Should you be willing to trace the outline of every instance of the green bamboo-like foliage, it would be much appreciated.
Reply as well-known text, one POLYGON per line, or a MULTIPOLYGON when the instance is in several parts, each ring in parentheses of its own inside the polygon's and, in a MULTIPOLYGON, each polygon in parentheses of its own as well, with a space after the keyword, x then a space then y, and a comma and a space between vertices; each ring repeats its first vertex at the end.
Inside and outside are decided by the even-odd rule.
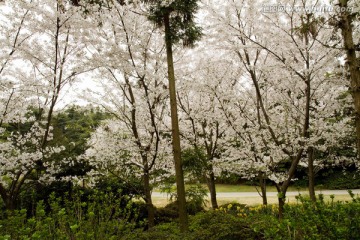
POLYGON ((149 20, 155 23, 159 27, 163 27, 164 23, 164 16, 169 14, 170 30, 170 40, 173 45, 181 41, 184 46, 188 46, 190 47, 194 46, 194 43, 200 39, 202 34, 201 32, 202 30, 200 26, 196 26, 195 18, 194 14, 198 11, 198 5, 197 0, 176 0, 168 4, 164 4, 164 1, 160 0, 156 1, 143 1, 149 4, 149 20))

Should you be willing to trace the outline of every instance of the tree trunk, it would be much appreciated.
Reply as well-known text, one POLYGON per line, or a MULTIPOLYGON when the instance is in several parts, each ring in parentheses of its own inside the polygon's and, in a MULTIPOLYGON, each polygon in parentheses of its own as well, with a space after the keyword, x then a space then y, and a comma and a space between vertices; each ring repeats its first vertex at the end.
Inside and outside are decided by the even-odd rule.
MULTIPOLYGON (((344 47, 346 51, 346 64, 349 72, 348 77, 350 81, 350 88, 352 96, 354 101, 355 113, 356 136, 357 150, 357 157, 360 158, 360 58, 357 58, 356 53, 356 48, 353 39, 353 28, 352 24, 353 20, 353 17, 350 12, 345 11, 341 11, 341 20, 339 25, 341 29, 341 32, 344 44, 344 47)), ((348 0, 339 0, 339 5, 341 9, 348 9, 348 0)))
POLYGON ((18 196, 20 192, 20 188, 23 184, 28 174, 26 174, 23 178, 19 178, 19 174, 18 176, 17 183, 16 185, 12 185, 8 191, 0 182, 0 195, 4 203, 6 209, 11 211, 15 209, 16 208, 18 196))
POLYGON ((283 216, 284 212, 285 198, 285 194, 283 192, 279 192, 278 202, 279 204, 279 216, 278 214, 279 219, 283 219, 284 215, 283 216))
POLYGON ((4 203, 5 209, 11 211, 13 211, 15 208, 15 203, 14 199, 11 195, 7 194, 3 195, 2 193, 1 196, 4 203))
POLYGON ((216 194, 215 178, 213 170, 211 169, 209 176, 205 179, 207 179, 207 183, 210 194, 210 196, 212 207, 213 209, 217 209, 218 207, 217 199, 216 194))
POLYGON ((259 182, 261 190, 261 198, 262 196, 263 205, 267 205, 267 201, 266 184, 266 178, 262 172, 259 176, 259 182))
POLYGON ((172 133, 172 142, 174 159, 177 190, 177 196, 179 207, 179 212, 180 228, 181 232, 186 232, 188 229, 188 218, 186 208, 185 188, 181 156, 180 137, 178 119, 177 108, 176 93, 175 78, 173 61, 172 44, 172 40, 170 28, 169 13, 164 16, 165 35, 166 51, 167 55, 168 73, 169 88, 170 102, 171 111, 172 133))
POLYGON ((152 203, 151 191, 150 182, 150 178, 148 168, 149 167, 145 166, 143 174, 143 182, 144 186, 145 198, 146 205, 148 216, 148 228, 152 228, 155 224, 155 218, 154 207, 152 203))
POLYGON ((5 208, 8 210, 13 211, 15 209, 15 205, 13 200, 10 196, 6 198, 5 201, 5 208))
POLYGON ((286 195, 287 189, 289 185, 289 177, 287 180, 280 185, 281 184, 277 184, 275 185, 277 189, 278 193, 278 197, 279 211, 278 215, 279 219, 283 219, 284 209, 285 202, 286 198, 286 195))
POLYGON ((308 183, 310 199, 315 202, 316 201, 315 188, 315 180, 314 163, 314 149, 311 147, 309 147, 308 150, 308 179, 309 177, 308 183))

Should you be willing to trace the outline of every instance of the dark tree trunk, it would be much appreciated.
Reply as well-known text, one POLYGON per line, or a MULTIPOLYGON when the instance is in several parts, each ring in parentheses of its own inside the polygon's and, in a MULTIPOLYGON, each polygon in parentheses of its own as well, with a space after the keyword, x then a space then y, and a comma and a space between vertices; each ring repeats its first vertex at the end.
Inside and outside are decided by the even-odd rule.
MULTIPOLYGON (((353 38, 353 22, 354 16, 349 12, 345 11, 341 11, 340 15, 341 19, 339 25, 340 27, 346 53, 346 65, 348 69, 348 77, 350 81, 350 90, 353 98, 355 110, 356 139, 357 147, 357 156, 359 160, 360 154, 360 66, 360 59, 356 55, 356 47, 353 38)), ((341 9, 348 9, 348 0, 339 0, 339 5, 341 9)))
POLYGON ((15 210, 16 206, 15 205, 14 197, 8 194, 3 195, 2 193, 2 199, 4 203, 5 209, 11 211, 15 210))
POLYGON ((283 192, 279 192, 278 202, 279 204, 279 216, 278 214, 279 219, 283 219, 284 215, 284 210, 285 200, 285 196, 283 192))
POLYGON ((215 180, 214 172, 211 169, 209 176, 205 179, 207 179, 207 183, 210 194, 211 204, 213 209, 217 209, 218 207, 217 199, 216 195, 216 191, 215 180))
POLYGON ((283 219, 284 213, 284 207, 286 198, 286 194, 288 186, 288 181, 285 181, 285 182, 281 184, 277 184, 275 185, 277 189, 278 195, 278 201, 279 207, 278 212, 279 210, 278 215, 279 219, 283 219))
POLYGON ((188 218, 186 208, 185 187, 181 156, 180 136, 178 119, 177 106, 176 93, 175 78, 173 61, 172 42, 170 24, 169 17, 169 13, 164 15, 165 38, 167 58, 168 69, 168 73, 169 89, 171 114, 172 132, 172 142, 174 159, 177 190, 177 196, 179 207, 179 212, 180 228, 181 232, 186 232, 188 229, 188 218))
POLYGON ((151 228, 155 225, 155 218, 154 207, 152 201, 151 193, 150 180, 149 172, 147 167, 145 167, 144 170, 143 176, 143 180, 145 196, 145 200, 148 216, 148 227, 151 228))
POLYGON ((311 147, 309 147, 308 150, 308 179, 309 177, 308 183, 310 199, 315 202, 316 201, 315 188, 315 180, 314 163, 314 149, 311 147))
POLYGON ((7 197, 5 200, 5 208, 8 210, 13 211, 15 209, 15 205, 13 199, 11 197, 7 197))
POLYGON ((263 205, 267 205, 267 200, 266 185, 266 177, 263 176, 265 175, 261 173, 259 176, 259 182, 261 190, 261 195, 263 203, 263 205))

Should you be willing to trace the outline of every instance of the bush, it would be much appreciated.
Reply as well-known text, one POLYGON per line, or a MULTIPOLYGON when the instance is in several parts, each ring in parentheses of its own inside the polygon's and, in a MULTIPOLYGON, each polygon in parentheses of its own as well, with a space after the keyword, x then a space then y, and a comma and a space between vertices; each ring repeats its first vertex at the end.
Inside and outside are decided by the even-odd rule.
MULTIPOLYGON (((280 221, 277 217, 278 213, 277 205, 260 206, 246 206, 242 204, 234 203, 223 205, 215 211, 201 212, 189 217, 189 232, 181 235, 177 222, 162 223, 147 231, 143 231, 146 222, 141 223, 139 211, 143 204, 128 202, 127 206, 122 206, 125 196, 115 195, 111 192, 107 193, 99 192, 88 197, 86 202, 82 201, 81 194, 69 200, 56 198, 54 194, 49 197, 49 211, 45 211, 45 203, 40 200, 32 217, 28 217, 26 210, 17 210, 3 214, 0 220, 0 240, 11 239, 93 239, 138 239, 209 240, 256 239, 337 239, 359 239, 360 225, 360 198, 349 192, 352 198, 351 202, 335 202, 334 198, 328 203, 323 201, 323 196, 319 195, 318 199, 315 203, 301 195, 297 197, 298 204, 285 204, 284 218, 280 221)), ((170 221, 177 216, 176 204, 171 204, 163 209, 174 214, 165 221, 170 221)))
POLYGON ((139 240, 146 239, 157 239, 188 240, 230 240, 247 239, 251 240, 258 239, 264 239, 261 234, 253 231, 249 223, 246 219, 233 216, 229 214, 218 211, 210 211, 206 212, 203 212, 191 217, 190 218, 189 232, 182 234, 179 231, 179 227, 175 222, 158 225, 150 230, 145 232, 139 230, 132 233, 122 239, 135 239, 139 240))
POLYGON ((27 217, 27 212, 25 209, 9 212, 6 219, 0 220, 0 239, 10 239, 14 240, 21 239, 119 239, 120 237, 133 231, 137 224, 130 218, 135 211, 134 207, 131 201, 123 208, 119 207, 124 197, 118 198, 111 193, 107 194, 101 194, 90 195, 86 202, 81 201, 81 195, 79 194, 70 201, 57 198, 53 193, 49 199, 49 211, 46 211, 44 202, 40 201, 37 205, 35 213, 33 217, 27 217))
POLYGON ((53 193, 56 198, 60 198, 59 204, 64 205, 65 200, 70 201, 80 196, 82 202, 87 202, 89 198, 94 195, 111 194, 120 199, 121 198, 120 207, 125 207, 131 199, 144 195, 142 190, 143 188, 140 181, 135 181, 123 182, 116 178, 106 177, 100 179, 93 188, 84 188, 67 181, 55 181, 45 185, 35 182, 30 182, 25 184, 24 189, 20 194, 18 201, 15 203, 18 209, 26 209, 28 217, 34 216, 37 202, 44 201, 46 213, 49 211, 49 198, 53 193))
POLYGON ((190 233, 189 239, 198 240, 224 240, 253 239, 263 239, 262 233, 256 233, 251 227, 249 223, 246 218, 237 217, 230 214, 224 213, 220 211, 209 211, 205 213, 200 213, 195 216, 192 220, 190 226, 190 233))
POLYGON ((156 224, 170 222, 174 221, 177 217, 178 219, 178 207, 177 202, 171 202, 164 207, 155 209, 155 222, 156 224))
POLYGON ((359 237, 358 235, 360 231, 360 219, 358 215, 360 211, 360 201, 354 200, 354 202, 346 204, 338 202, 326 203, 323 200, 322 196, 320 194, 319 200, 314 203, 307 199, 300 196, 301 205, 289 206, 285 207, 286 215, 286 220, 283 224, 288 225, 284 227, 291 228, 294 235, 298 235, 300 239, 308 238, 309 239, 355 239, 359 237))
POLYGON ((162 223, 147 231, 143 231, 140 229, 136 230, 131 233, 126 235, 121 238, 123 240, 135 240, 133 239, 140 240, 155 240, 160 239, 165 240, 169 239, 174 240, 183 240, 187 239, 180 233, 179 229, 178 224, 174 222, 169 222, 171 223, 162 223))
POLYGON ((318 183, 324 186, 324 188, 329 189, 355 189, 360 188, 360 172, 356 171, 348 171, 336 170, 336 169, 328 172, 325 176, 318 180, 318 183))
POLYGON ((341 239, 359 239, 360 225, 360 219, 358 215, 360 211, 360 199, 353 196, 353 201, 349 203, 337 202, 333 201, 329 203, 324 202, 322 195, 319 195, 319 199, 315 203, 304 197, 298 195, 299 204, 289 204, 285 205, 284 218, 279 221, 273 211, 263 211, 271 206, 265 208, 261 207, 252 209, 250 207, 250 217, 254 231, 265 233, 266 239, 332 239, 336 240, 341 239))
MULTIPOLYGON (((156 224, 168 222, 170 222, 178 218, 178 203, 179 202, 175 201, 166 205, 165 207, 161 208, 157 208, 155 211, 155 220, 156 224)), ((205 211, 204 207, 198 202, 193 202, 192 200, 191 202, 187 202, 187 211, 189 215, 194 215, 200 212, 201 212, 205 211)))
MULTIPOLYGON (((189 215, 194 215, 205 210, 204 208, 206 204, 205 196, 207 196, 207 192, 205 188, 200 185, 194 185, 186 189, 186 197, 187 211, 189 215)), ((178 218, 178 202, 179 201, 175 200, 164 207, 156 209, 155 214, 155 221, 157 224, 167 222, 173 221, 174 219, 178 218)), ((171 200, 177 197, 175 192, 170 192, 171 200)))

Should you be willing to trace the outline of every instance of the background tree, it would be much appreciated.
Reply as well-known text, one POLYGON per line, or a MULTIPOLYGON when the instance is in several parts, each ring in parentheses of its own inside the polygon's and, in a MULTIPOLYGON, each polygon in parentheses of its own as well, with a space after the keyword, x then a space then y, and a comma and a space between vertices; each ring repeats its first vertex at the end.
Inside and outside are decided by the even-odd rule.
POLYGON ((144 10, 139 7, 123 5, 114 3, 109 11, 102 15, 102 25, 96 33, 100 38, 92 40, 90 47, 93 51, 93 64, 99 67, 98 71, 99 75, 101 90, 97 92, 93 90, 91 96, 87 93, 89 100, 103 107, 112 116, 112 120, 106 123, 92 138, 93 152, 88 152, 95 158, 94 162, 98 161, 97 169, 117 173, 128 167, 135 171, 137 176, 141 176, 145 195, 144 197, 147 207, 149 228, 154 226, 154 209, 151 196, 152 184, 155 172, 159 170, 160 166, 165 168, 163 164, 167 154, 166 148, 167 140, 162 136, 167 130, 165 123, 167 114, 165 102, 168 97, 167 92, 167 86, 165 82, 164 53, 163 41, 154 31, 154 26, 147 21, 146 17, 138 14, 144 14, 144 10), (101 167, 102 162, 106 160, 113 169, 101 167), (109 151, 115 152, 119 156, 114 156, 109 151), (103 140, 105 145, 101 144, 103 140))
POLYGON ((53 135, 52 140, 47 144, 50 146, 61 146, 65 148, 65 150, 53 156, 53 160, 59 163, 61 169, 55 175, 56 178, 60 180, 73 177, 78 178, 85 176, 87 172, 91 170, 91 166, 90 165, 83 156, 88 148, 88 141, 93 133, 102 121, 110 117, 109 114, 104 113, 101 109, 89 106, 87 107, 83 107, 72 105, 58 112, 52 119, 53 135))
MULTIPOLYGON (((279 193, 280 217, 287 189, 295 175, 300 162, 307 153, 311 159, 311 149, 318 147, 320 137, 332 132, 330 125, 325 119, 332 116, 337 107, 336 103, 331 101, 335 90, 338 94, 346 90, 337 84, 338 78, 326 78, 334 64, 334 59, 339 52, 322 47, 322 52, 318 52, 322 46, 316 40, 326 29, 321 19, 311 13, 291 12, 263 13, 259 15, 260 6, 256 3, 244 1, 241 6, 232 1, 223 12, 212 11, 220 23, 222 33, 229 35, 224 43, 224 49, 230 49, 238 58, 251 83, 255 97, 252 105, 247 105, 245 98, 238 105, 242 109, 250 107, 247 113, 252 113, 255 118, 249 118, 238 125, 238 133, 249 131, 249 126, 256 127, 249 134, 253 143, 248 145, 259 149, 256 153, 267 157, 273 172, 269 177, 276 182, 279 193), (312 127, 319 126, 329 126, 328 130, 315 132, 312 127), (274 31, 281 37, 278 43, 274 31), (260 25, 267 28, 259 28, 259 21, 263 23, 260 25), (332 79, 332 87, 328 87, 332 79), (276 74, 281 71, 281 75, 276 74), (254 106, 258 106, 256 111, 254 106)), ((301 1, 287 4, 291 6, 299 4, 305 8, 305 1, 301 1)), ((248 93, 250 89, 248 83, 239 82, 248 93)), ((313 159, 306 165, 311 167, 313 159)), ((332 141, 321 144, 331 145, 332 141)), ((335 139, 334 135, 325 139, 335 139)), ((315 197, 313 190, 311 196, 315 197)))
POLYGON ((30 125, 29 130, 25 132, 20 129, 11 129, 10 137, 6 137, 6 131, 2 131, 3 136, 1 160, 2 169, 0 187, 1 196, 9 209, 13 208, 14 204, 25 181, 31 179, 39 180, 39 176, 44 180, 44 171, 51 172, 51 155, 62 149, 49 147, 48 142, 52 137, 52 132, 51 122, 56 105, 60 98, 61 90, 79 74, 85 71, 85 62, 77 61, 78 57, 82 57, 83 45, 76 36, 81 25, 76 11, 71 7, 60 1, 6 1, 7 7, 1 11, 15 11, 14 15, 4 15, 3 21, 8 22, 20 23, 22 27, 16 32, 5 32, 10 29, 1 28, 4 32, 0 36, 11 36, 15 34, 13 47, 16 46, 16 55, 12 54, 11 58, 16 57, 16 61, 6 61, 6 71, 1 74, 7 81, 9 85, 4 88, 5 93, 12 89, 8 95, 2 120, 2 124, 13 124, 21 126, 25 123, 30 125), (43 9, 44 4, 49 7, 43 9), (18 110, 15 105, 21 106, 18 110), (26 36, 22 36, 24 32, 26 36))
POLYGON ((213 53, 207 53, 203 47, 190 52, 195 56, 191 62, 193 67, 189 66, 183 67, 189 74, 181 73, 185 76, 179 86, 179 95, 178 100, 181 111, 180 113, 181 123, 181 136, 184 141, 184 145, 191 149, 194 149, 194 153, 198 155, 197 158, 192 157, 192 161, 188 163, 188 166, 198 166, 198 177, 205 179, 209 189, 212 208, 216 209, 218 206, 216 197, 215 178, 215 163, 216 159, 220 159, 225 146, 229 143, 228 132, 228 124, 221 109, 221 105, 216 95, 223 86, 223 82, 232 78, 233 73, 229 62, 218 60, 207 61, 213 53))

